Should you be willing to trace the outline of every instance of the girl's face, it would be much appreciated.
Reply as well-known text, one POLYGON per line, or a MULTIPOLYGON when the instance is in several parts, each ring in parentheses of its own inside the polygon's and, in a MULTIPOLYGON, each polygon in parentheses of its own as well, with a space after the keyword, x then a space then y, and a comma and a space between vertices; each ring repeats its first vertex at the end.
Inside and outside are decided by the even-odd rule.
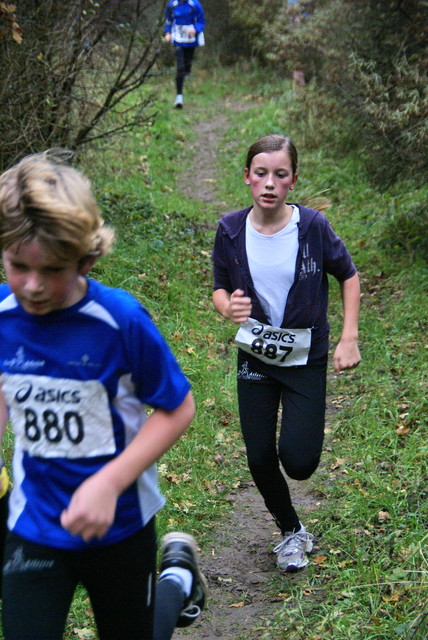
POLYGON ((252 160, 250 169, 245 168, 244 172, 244 176, 246 184, 251 187, 254 208, 267 212, 274 212, 282 209, 287 197, 288 191, 294 188, 297 181, 298 175, 293 173, 290 158, 288 152, 284 150, 259 153, 252 160))
POLYGON ((79 301, 86 293, 87 285, 83 275, 89 271, 89 263, 80 269, 78 261, 66 261, 59 259, 45 248, 38 240, 34 239, 28 242, 16 243, 3 250, 2 255, 7 281, 12 291, 21 305, 28 314, 43 315, 55 310, 68 307, 79 301))

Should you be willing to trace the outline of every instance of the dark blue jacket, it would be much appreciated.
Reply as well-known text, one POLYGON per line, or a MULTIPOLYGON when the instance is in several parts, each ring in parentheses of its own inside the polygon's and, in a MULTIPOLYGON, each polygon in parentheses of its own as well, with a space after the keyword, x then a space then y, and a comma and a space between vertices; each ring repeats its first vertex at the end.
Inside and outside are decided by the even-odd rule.
MULTIPOLYGON (((357 271, 343 241, 335 234, 326 218, 318 211, 298 205, 300 215, 298 238, 299 244, 294 282, 289 292, 281 326, 285 328, 312 328, 312 339, 308 362, 326 355, 328 348, 329 323, 327 319, 328 297, 328 281, 327 274, 331 274, 340 282, 352 277, 357 271)), ((269 325, 271 321, 266 316, 256 295, 248 264, 245 242, 245 228, 246 218, 252 207, 248 208, 229 214, 220 219, 213 251, 214 277, 214 290, 223 289, 231 293, 237 289, 241 289, 252 299, 252 310, 251 317, 269 325)))

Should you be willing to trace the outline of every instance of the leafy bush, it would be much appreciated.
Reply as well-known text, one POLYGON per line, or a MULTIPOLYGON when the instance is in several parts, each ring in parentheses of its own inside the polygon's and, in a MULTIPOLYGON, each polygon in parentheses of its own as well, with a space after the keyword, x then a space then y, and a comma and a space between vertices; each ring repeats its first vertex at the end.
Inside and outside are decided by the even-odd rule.
POLYGON ((92 141, 144 123, 151 118, 151 98, 147 95, 130 104, 129 94, 143 85, 152 72, 157 53, 161 9, 159 0, 139 0, 123 2, 119 0, 79 0, 75 2, 45 0, 35 3, 28 0, 20 0, 14 5, 1 3, 0 25, 4 27, 0 34, 0 53, 2 60, 0 71, 0 127, 2 134, 0 149, 0 169, 5 168, 26 154, 55 146, 65 146, 73 149, 92 141))
POLYGON ((404 201, 397 198, 392 203, 383 218, 383 231, 380 241, 380 246, 389 251, 396 257, 405 256, 406 260, 413 261, 418 255, 428 261, 428 190, 424 188, 413 192, 408 192, 404 201))
MULTIPOLYGON (((295 70, 303 71, 306 81, 313 80, 317 90, 332 96, 344 113, 352 117, 358 130, 358 137, 365 157, 367 170, 377 184, 385 188, 403 176, 422 181, 427 166, 428 120, 427 81, 428 61, 426 43, 427 4, 422 0, 369 0, 363 3, 358 0, 315 0, 311 2, 283 3, 260 3, 250 12, 244 12, 244 0, 230 0, 231 14, 236 24, 240 24, 244 43, 247 33, 253 45, 253 51, 263 64, 269 64, 274 68, 279 84, 295 70)), ((341 112, 336 108, 334 124, 341 112)))

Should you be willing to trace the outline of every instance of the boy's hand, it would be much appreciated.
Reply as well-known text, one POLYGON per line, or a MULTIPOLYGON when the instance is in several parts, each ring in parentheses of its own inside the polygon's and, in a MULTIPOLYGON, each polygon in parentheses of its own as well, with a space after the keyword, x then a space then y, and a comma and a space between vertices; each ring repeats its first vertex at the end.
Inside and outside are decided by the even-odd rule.
POLYGON ((82 483, 74 493, 67 509, 65 509, 61 515, 61 525, 73 535, 79 535, 87 542, 94 538, 102 538, 106 533, 113 522, 115 514, 117 499, 117 493, 106 483, 104 478, 98 474, 95 474, 82 483))

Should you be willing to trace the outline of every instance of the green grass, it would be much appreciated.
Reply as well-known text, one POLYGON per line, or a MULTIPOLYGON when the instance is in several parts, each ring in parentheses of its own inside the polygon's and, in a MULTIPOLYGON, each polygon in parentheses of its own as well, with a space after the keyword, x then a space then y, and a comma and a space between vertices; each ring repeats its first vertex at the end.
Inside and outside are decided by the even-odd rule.
MULTIPOLYGON (((323 463, 310 482, 322 499, 309 524, 319 538, 314 561, 297 582, 275 573, 265 597, 284 597, 284 606, 278 615, 260 628, 260 638, 280 640, 423 639, 422 617, 427 610, 427 449, 426 438, 427 392, 427 271, 418 248, 425 229, 421 220, 391 245, 392 229, 400 230, 410 201, 413 211, 422 211, 427 195, 405 184, 382 195, 370 188, 359 155, 335 150, 333 142, 340 139, 340 124, 323 119, 311 100, 300 103, 290 87, 244 68, 198 70, 188 85, 196 121, 208 120, 219 108, 228 115, 230 127, 225 130, 213 171, 217 170, 217 197, 232 210, 249 204, 249 193, 241 177, 247 147, 257 136, 281 130, 295 139, 301 158, 296 200, 327 189, 332 205, 326 214, 348 246, 360 271, 363 288, 360 331, 363 362, 357 370, 335 377, 329 369, 330 418, 323 463), (227 109, 229 101, 240 102, 246 109, 227 109), (306 121, 299 107, 311 110, 306 121)), ((117 231, 115 251, 96 265, 93 275, 107 284, 128 289, 147 306, 192 383, 198 414, 184 438, 159 462, 161 486, 169 501, 158 518, 159 535, 178 528, 195 534, 201 546, 208 545, 214 528, 229 510, 228 492, 249 477, 239 431, 235 393, 235 358, 232 327, 216 315, 211 304, 211 251, 218 212, 214 206, 199 203, 196 183, 193 198, 186 200, 176 187, 179 179, 198 157, 198 141, 188 111, 176 112, 172 109, 173 77, 158 87, 157 116, 151 127, 84 153, 80 163, 92 180, 106 219, 117 231)), ((96 637, 86 593, 79 589, 70 614, 66 638, 96 637)), ((338 339, 340 328, 340 303, 337 283, 331 282, 332 344, 338 339)), ((9 461, 11 441, 5 449, 9 461)))

